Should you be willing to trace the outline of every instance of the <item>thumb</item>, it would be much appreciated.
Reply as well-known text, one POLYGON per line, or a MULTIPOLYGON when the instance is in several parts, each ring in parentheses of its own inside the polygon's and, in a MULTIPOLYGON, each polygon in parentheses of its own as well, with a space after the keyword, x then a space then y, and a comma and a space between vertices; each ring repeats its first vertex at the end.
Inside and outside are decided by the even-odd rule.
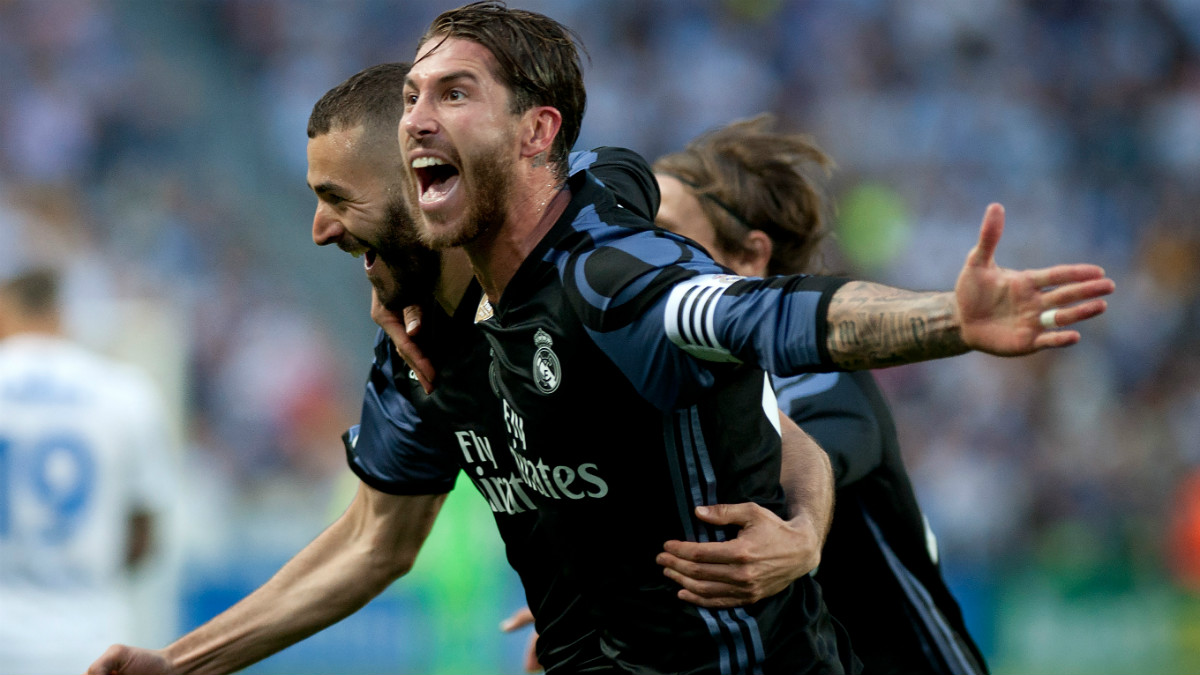
POLYGON ((405 307, 403 311, 405 329, 409 336, 416 335, 421 329, 422 311, 419 305, 411 305, 405 307))
POLYGON ((974 267, 987 267, 994 264, 994 256, 1004 229, 1005 219, 1005 211, 1002 205, 993 202, 987 209, 980 230, 979 240, 968 256, 967 265, 974 267))
POLYGON ((735 524, 744 526, 751 523, 758 508, 755 503, 739 503, 737 504, 720 504, 708 506, 698 506, 695 510, 697 517, 710 524, 721 525, 735 524))

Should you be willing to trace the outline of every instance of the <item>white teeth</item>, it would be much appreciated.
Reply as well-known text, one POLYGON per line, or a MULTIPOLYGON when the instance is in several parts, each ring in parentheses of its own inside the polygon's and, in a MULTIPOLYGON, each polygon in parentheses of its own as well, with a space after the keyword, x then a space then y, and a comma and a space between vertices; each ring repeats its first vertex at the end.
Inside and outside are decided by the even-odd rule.
POLYGON ((411 161, 412 168, 422 168, 432 166, 442 165, 446 163, 439 158, 426 156, 428 157, 420 157, 411 161))

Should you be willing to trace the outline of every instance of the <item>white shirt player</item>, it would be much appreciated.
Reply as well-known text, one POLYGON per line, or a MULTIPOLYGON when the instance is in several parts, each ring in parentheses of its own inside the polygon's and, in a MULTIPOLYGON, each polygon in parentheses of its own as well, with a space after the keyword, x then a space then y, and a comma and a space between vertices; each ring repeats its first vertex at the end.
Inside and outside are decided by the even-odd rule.
POLYGON ((160 512, 170 497, 170 442, 162 399, 148 378, 134 368, 108 360, 60 338, 21 333, 0 341, 0 671, 10 675, 79 673, 110 644, 129 640, 131 613, 124 567, 132 512, 160 512))

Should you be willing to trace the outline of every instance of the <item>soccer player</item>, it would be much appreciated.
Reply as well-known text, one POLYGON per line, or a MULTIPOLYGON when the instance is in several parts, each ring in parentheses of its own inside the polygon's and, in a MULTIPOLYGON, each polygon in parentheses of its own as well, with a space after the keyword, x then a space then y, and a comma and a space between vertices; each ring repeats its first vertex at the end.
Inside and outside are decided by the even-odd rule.
POLYGON ((802 577, 779 593, 743 609, 717 611, 680 602, 652 560, 663 540, 722 541, 732 532, 698 518, 695 509, 723 502, 755 502, 781 515, 777 411, 762 369, 787 375, 809 370, 875 366, 957 354, 973 348, 1009 356, 1074 343, 1078 332, 1048 330, 1099 314, 1113 285, 1096 266, 1065 266, 1026 272, 1002 270, 991 260, 1004 220, 999 205, 988 209, 979 245, 969 258, 955 293, 916 294, 871 284, 796 276, 763 280, 732 277, 691 243, 656 229, 621 208, 586 175, 567 176, 566 155, 578 132, 585 97, 575 47, 568 31, 546 16, 478 2, 440 15, 422 39, 406 89, 406 108, 401 127, 408 179, 424 240, 436 248, 462 245, 491 304, 492 316, 480 322, 494 351, 491 380, 502 401, 509 448, 537 502, 539 523, 553 529, 564 574, 580 583, 597 619, 604 652, 625 669, 650 672, 838 671, 851 662, 810 578, 802 577), (558 481, 586 476, 588 487, 565 489, 558 481), (862 353, 861 342, 878 336, 882 347, 862 353))
POLYGON ((60 326, 59 274, 49 267, 33 267, 6 275, 0 282, 0 662, 3 673, 41 675, 79 672, 95 654, 113 641, 130 639, 133 618, 128 575, 153 554, 154 530, 163 515, 172 489, 171 446, 161 396, 146 375, 128 365, 94 354, 66 338, 60 326))
MULTIPOLYGON (((554 542, 539 540, 534 503, 509 454, 502 449, 503 423, 499 416, 500 407, 488 381, 488 349, 473 324, 480 298, 479 285, 472 283, 469 265, 461 256, 447 256, 438 267, 417 262, 408 242, 382 241, 375 249, 362 240, 371 229, 350 214, 365 203, 361 169, 374 167, 376 176, 399 176, 383 162, 374 165, 346 152, 348 135, 357 136, 355 126, 335 118, 349 106, 335 95, 342 90, 347 98, 392 87, 373 71, 397 68, 383 65, 355 76, 316 106, 310 152, 310 183, 321 197, 314 223, 314 240, 319 244, 334 243, 354 254, 362 254, 378 307, 401 307, 431 289, 437 302, 424 335, 432 360, 446 365, 439 388, 428 396, 413 382, 381 331, 360 425, 347 451, 355 472, 364 482, 384 492, 448 490, 460 465, 490 505, 506 544, 509 560, 520 575, 530 601, 542 618, 541 660, 550 672, 596 671, 608 664, 593 636, 590 622, 572 585, 562 578, 553 553, 554 542), (418 280, 411 277, 420 265, 429 268, 418 280), (405 269, 392 272, 396 260, 407 261, 405 269), (441 470, 438 480, 431 484, 431 475, 441 470)), ((586 168, 612 190, 622 206, 648 220, 657 211, 658 189, 648 165, 640 157, 619 149, 605 148, 572 155, 571 174, 586 168)), ((829 486, 809 484, 829 471, 823 464, 812 470, 800 456, 793 465, 800 471, 796 481, 813 499, 800 495, 785 533, 795 557, 814 565, 816 545, 827 526, 829 486), (822 509, 815 513, 807 502, 821 502, 822 509)), ((565 490, 590 487, 588 474, 582 469, 574 479, 554 468, 556 484, 565 490)), ((399 153, 395 143, 370 143, 370 154, 385 158, 399 153)), ((400 228, 400 205, 394 205, 388 228, 400 228)), ((823 459, 818 448, 804 448, 823 459)), ((390 94, 399 102, 398 88, 390 94)))
MULTIPOLYGON (((863 661, 865 673, 987 673, 983 656, 967 631, 960 609, 941 576, 936 549, 905 469, 891 412, 871 373, 862 371, 773 378, 779 405, 830 454, 837 484, 835 515, 816 576, 829 609, 848 630, 856 655, 863 661)), ((744 276, 759 277, 809 271, 825 229, 821 179, 832 163, 806 136, 776 132, 768 115, 727 125, 693 140, 682 151, 659 158, 654 165, 663 196, 656 224, 700 243, 717 261, 744 276)), ((708 598, 746 593, 745 586, 735 575, 737 566, 713 564, 729 558, 718 543, 670 542, 660 560, 670 575, 704 603, 708 598)))
MULTIPOLYGON (((552 541, 540 540, 533 504, 510 456, 502 449, 503 419, 488 380, 488 350, 474 322, 480 294, 465 258, 452 252, 434 253, 415 243, 398 184, 396 128, 402 109, 401 88, 409 64, 384 64, 363 70, 326 94, 314 107, 309 126, 309 184, 318 197, 312 236, 318 245, 334 244, 362 258, 378 310, 417 302, 426 308, 425 346, 442 369, 439 389, 427 396, 383 337, 379 340, 365 395, 361 422, 346 435, 347 457, 361 483, 358 496, 344 515, 264 586, 229 610, 159 652, 116 645, 92 665, 94 673, 229 672, 249 665, 354 611, 407 570, 458 471, 463 469, 493 509, 511 564, 520 573, 529 600, 543 618, 542 659, 553 672, 615 672, 615 665, 603 655, 579 596, 559 573, 552 541)), ((614 189, 624 207, 649 219, 657 209, 658 190, 648 163, 626 150, 604 149, 574 155, 574 170, 592 169, 614 189)), ((810 500, 820 508, 810 515, 798 506, 792 528, 812 522, 811 532, 793 549, 810 555, 812 568, 828 520, 832 481, 827 464, 797 468, 801 479, 826 479, 827 489, 810 500)), ((802 455, 824 458, 813 444, 802 455)), ((587 475, 580 475, 577 486, 588 486, 587 475)), ((577 481, 563 479, 567 490, 577 481)))

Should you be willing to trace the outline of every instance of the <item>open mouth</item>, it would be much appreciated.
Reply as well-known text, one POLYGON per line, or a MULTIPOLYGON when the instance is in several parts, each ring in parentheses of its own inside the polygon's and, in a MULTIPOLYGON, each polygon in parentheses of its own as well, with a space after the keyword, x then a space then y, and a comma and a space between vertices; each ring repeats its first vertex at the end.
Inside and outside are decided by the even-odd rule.
POLYGON ((352 245, 343 242, 339 242, 339 247, 355 258, 363 258, 364 268, 369 271, 374 265, 378 256, 374 249, 361 245, 352 245))
POLYGON ((436 203, 449 194, 457 184, 460 174, 459 169, 439 158, 433 157, 420 157, 412 160, 412 166, 415 172, 419 185, 420 201, 424 204, 436 203))

